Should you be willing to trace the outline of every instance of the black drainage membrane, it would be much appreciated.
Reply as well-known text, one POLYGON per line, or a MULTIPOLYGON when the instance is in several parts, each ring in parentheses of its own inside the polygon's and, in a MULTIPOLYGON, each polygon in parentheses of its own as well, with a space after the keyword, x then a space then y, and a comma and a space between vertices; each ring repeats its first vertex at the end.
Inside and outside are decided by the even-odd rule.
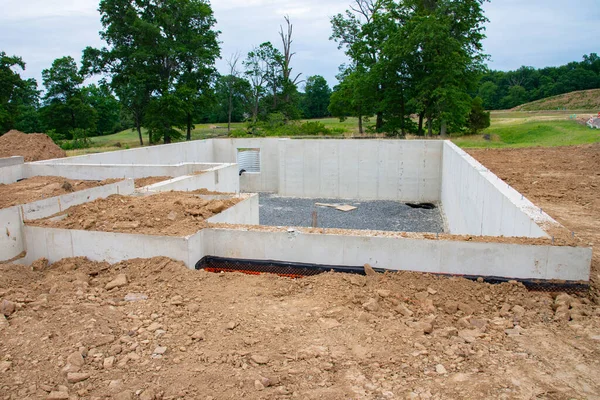
MULTIPOLYGON (((239 272, 254 275, 269 273, 292 278, 298 278, 312 276, 331 271, 335 272, 365 275, 364 266, 338 266, 268 260, 239 259, 210 256, 206 256, 196 263, 195 270, 203 269, 209 272, 239 272)), ((589 284, 584 282, 520 279, 515 280, 523 284, 527 289, 532 291, 578 293, 589 291, 589 284)), ((459 275, 437 274, 443 276, 456 276, 475 281, 482 277, 485 283, 498 284, 514 280, 502 277, 485 277, 466 275, 459 275)), ((374 268, 376 272, 383 273, 388 271, 393 273, 398 271, 374 268)))
POLYGON ((430 203, 404 203, 408 206, 414 209, 429 209, 427 210, 435 209, 436 207, 434 204, 430 203))

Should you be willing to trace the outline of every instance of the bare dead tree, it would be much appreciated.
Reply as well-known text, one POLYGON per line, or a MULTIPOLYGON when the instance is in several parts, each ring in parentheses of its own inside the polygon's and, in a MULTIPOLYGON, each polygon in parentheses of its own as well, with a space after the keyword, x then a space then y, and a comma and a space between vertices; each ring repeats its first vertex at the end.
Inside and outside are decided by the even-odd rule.
POLYGON ((227 79, 228 99, 228 133, 232 132, 231 131, 231 124, 233 108, 233 98, 236 80, 240 73, 237 67, 240 57, 239 51, 230 56, 230 58, 226 60, 229 68, 229 75, 227 79))
MULTIPOLYGON (((283 54, 283 62, 282 66, 283 76, 284 85, 290 83, 295 86, 303 81, 299 81, 301 74, 296 75, 294 79, 291 79, 292 73, 292 69, 290 66, 292 57, 297 53, 291 52, 291 47, 293 42, 292 38, 293 30, 293 25, 291 24, 289 16, 284 16, 287 26, 287 30, 284 32, 283 26, 280 26, 280 38, 281 36, 284 51, 283 54)), ((289 101, 289 94, 286 94, 286 101, 289 101)))

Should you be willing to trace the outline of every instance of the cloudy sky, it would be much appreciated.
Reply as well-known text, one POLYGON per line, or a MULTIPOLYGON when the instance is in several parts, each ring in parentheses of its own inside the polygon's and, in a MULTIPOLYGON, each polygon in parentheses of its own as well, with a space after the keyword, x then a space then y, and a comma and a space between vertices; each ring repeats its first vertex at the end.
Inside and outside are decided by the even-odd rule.
MULTIPOLYGON (((490 67, 499 70, 515 69, 522 65, 538 67, 560 65, 575 60, 580 60, 583 54, 600 51, 600 8, 597 0, 494 0, 484 6, 490 22, 487 26, 486 52, 491 55, 490 67)), ((330 38, 330 17, 346 9, 352 0, 212 0, 221 36, 223 58, 237 52, 245 54, 254 46, 268 40, 280 46, 278 31, 284 15, 289 15, 294 25, 294 49, 297 53, 293 61, 294 72, 302 72, 304 77, 317 74, 323 75, 331 85, 335 84, 339 65, 345 61, 344 55, 330 38)), ((28 65, 22 76, 35 78, 41 83, 41 70, 49 67, 54 59, 69 55, 80 61, 82 49, 89 45, 97 47, 103 46, 97 32, 101 29, 97 0, 0 0, 0 51, 21 56, 28 65)), ((224 70, 225 62, 220 61, 217 66, 224 70)))

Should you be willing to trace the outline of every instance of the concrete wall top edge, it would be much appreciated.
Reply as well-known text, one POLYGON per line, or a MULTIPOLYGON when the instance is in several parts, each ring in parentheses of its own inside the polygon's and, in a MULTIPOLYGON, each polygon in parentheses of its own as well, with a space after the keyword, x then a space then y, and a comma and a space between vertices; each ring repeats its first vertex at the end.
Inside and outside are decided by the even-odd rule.
POLYGON ((12 157, 8 157, 0 158, 0 168, 2 167, 16 165, 25 163, 24 162, 24 157, 20 156, 10 156, 12 157))

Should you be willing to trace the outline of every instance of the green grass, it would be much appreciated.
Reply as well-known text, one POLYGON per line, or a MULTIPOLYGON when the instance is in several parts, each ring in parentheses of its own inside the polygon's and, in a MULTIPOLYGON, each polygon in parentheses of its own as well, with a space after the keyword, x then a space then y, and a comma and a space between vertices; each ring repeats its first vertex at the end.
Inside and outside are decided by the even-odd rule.
MULTIPOLYGON (((472 148, 528 147, 535 146, 564 146, 600 142, 600 130, 592 130, 568 118, 571 113, 550 111, 543 112, 503 111, 493 111, 492 116, 491 127, 483 132, 489 135, 491 140, 485 140, 483 135, 457 137, 452 139, 459 147, 472 148)), ((69 156, 119 150, 130 148, 139 147, 139 140, 136 131, 126 130, 115 134, 92 138, 93 146, 87 149, 73 150, 67 152, 69 156)), ((192 140, 227 136, 227 123, 220 124, 198 124, 192 132, 192 140)), ((328 129, 338 129, 343 128, 346 132, 346 136, 358 135, 357 118, 349 118, 342 122, 335 118, 325 118, 313 120, 323 123, 328 129)), ((242 123, 233 123, 232 130, 245 129, 246 125, 242 123)), ((143 130, 145 145, 148 138, 145 130, 143 130)))

